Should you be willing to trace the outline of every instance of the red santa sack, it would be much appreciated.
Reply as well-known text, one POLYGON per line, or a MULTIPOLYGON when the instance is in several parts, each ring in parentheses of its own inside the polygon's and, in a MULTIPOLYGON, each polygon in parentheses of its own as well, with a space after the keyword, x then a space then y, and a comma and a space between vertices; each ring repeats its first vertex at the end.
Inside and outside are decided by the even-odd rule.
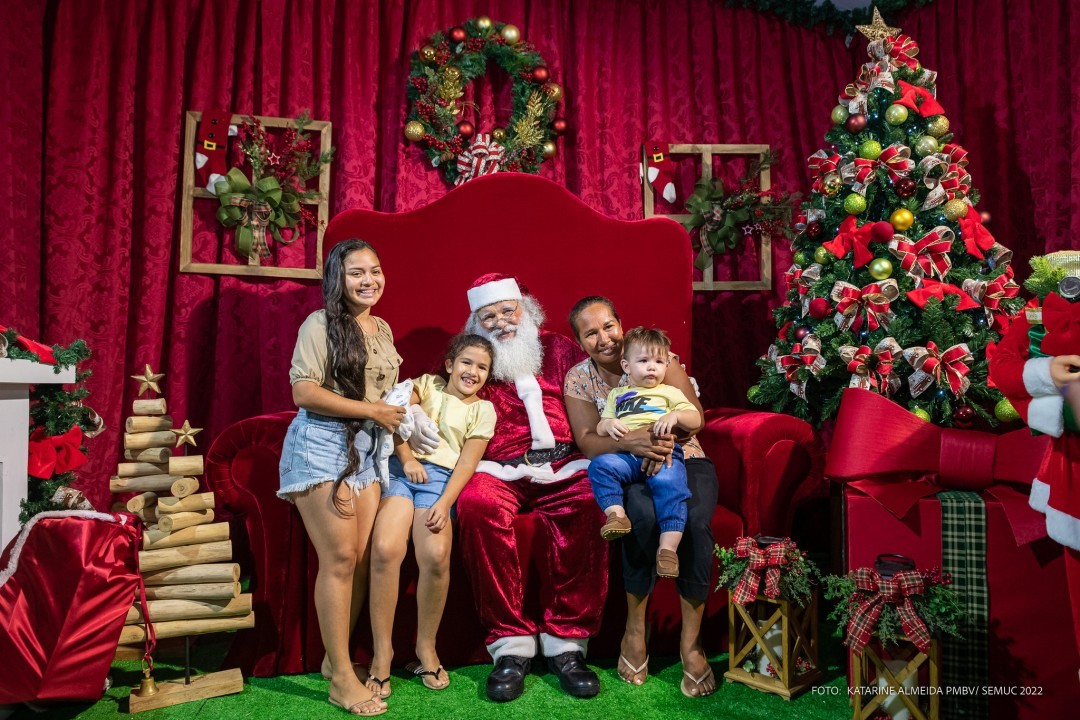
POLYGON ((0 705, 36 701, 92 701, 103 697, 104 685, 124 621, 138 587, 138 554, 140 535, 138 524, 132 516, 84 511, 43 512, 31 519, 0 555, 0 674, 0 705))

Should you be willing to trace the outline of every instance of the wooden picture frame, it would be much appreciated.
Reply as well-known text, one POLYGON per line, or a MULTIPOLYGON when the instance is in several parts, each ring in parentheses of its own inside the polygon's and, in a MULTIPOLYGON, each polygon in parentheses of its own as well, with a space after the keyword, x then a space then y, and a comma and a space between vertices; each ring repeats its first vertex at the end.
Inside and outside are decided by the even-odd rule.
MULTIPOLYGON (((760 280, 714 281, 714 265, 712 259, 702 272, 705 280, 693 283, 693 290, 698 291, 759 291, 772 289, 772 262, 771 237, 761 236, 758 251, 760 280)), ((713 176, 713 158, 717 155, 757 155, 759 160, 764 158, 770 147, 764 144, 695 144, 669 144, 669 155, 674 156, 700 155, 702 165, 701 179, 711 180, 713 176)), ((642 180, 644 218, 659 216, 682 222, 691 217, 689 213, 656 215, 655 210, 655 195, 650 183, 642 180)), ((771 186, 771 170, 766 167, 760 173, 761 190, 768 190, 771 186)), ((643 144, 641 159, 642 167, 647 166, 647 152, 643 144)))
MULTIPOLYGON (((246 264, 201 263, 192 261, 192 248, 195 199, 217 200, 216 196, 205 189, 196 187, 194 157, 197 129, 203 113, 196 111, 187 111, 185 115, 184 141, 182 147, 183 176, 180 233, 180 272, 257 277, 271 277, 297 279, 322 279, 322 247, 325 228, 329 219, 328 202, 330 183, 330 165, 322 165, 318 185, 319 198, 300 201, 306 205, 317 206, 315 264, 313 268, 282 267, 261 265, 258 253, 253 253, 246 264)), ((331 149, 331 122, 311 120, 304 131, 318 135, 318 150, 320 154, 331 149)), ((294 125, 295 118, 237 115, 233 114, 230 120, 231 124, 239 124, 250 117, 257 117, 264 127, 274 129, 286 128, 294 125)))

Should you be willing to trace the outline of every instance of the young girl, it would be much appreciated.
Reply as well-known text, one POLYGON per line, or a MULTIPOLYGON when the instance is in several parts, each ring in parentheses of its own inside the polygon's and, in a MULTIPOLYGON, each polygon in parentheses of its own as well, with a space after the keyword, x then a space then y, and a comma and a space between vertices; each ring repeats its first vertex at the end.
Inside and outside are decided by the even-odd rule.
POLYGON ((390 326, 370 313, 386 287, 378 256, 369 243, 351 238, 335 246, 327 257, 323 282, 324 309, 311 314, 299 329, 290 372, 293 400, 300 409, 289 428, 281 451, 279 496, 296 504, 319 560, 314 599, 326 654, 322 675, 330 679, 329 702, 355 715, 377 715, 386 712, 386 704, 369 690, 355 674, 349 651, 349 640, 367 589, 368 547, 380 497, 373 452, 376 435, 367 419, 392 433, 398 429, 406 410, 381 401, 383 394, 396 383, 401 359, 395 349, 390 326))
POLYGON ((370 605, 374 650, 367 687, 384 698, 390 695, 389 674, 393 654, 391 636, 398 595, 400 569, 411 531, 419 570, 417 589, 418 622, 416 648, 417 661, 408 666, 432 690, 446 689, 450 681, 436 653, 435 641, 445 604, 448 586, 452 530, 449 521, 449 511, 474 473, 494 432, 496 416, 493 404, 476 396, 487 380, 495 353, 489 341, 477 335, 461 334, 452 339, 444 364, 450 380, 427 374, 416 380, 411 404, 418 403, 437 426, 442 443, 431 454, 415 456, 407 445, 397 440, 396 455, 390 462, 390 484, 383 491, 376 522, 372 547, 371 591, 370 605))

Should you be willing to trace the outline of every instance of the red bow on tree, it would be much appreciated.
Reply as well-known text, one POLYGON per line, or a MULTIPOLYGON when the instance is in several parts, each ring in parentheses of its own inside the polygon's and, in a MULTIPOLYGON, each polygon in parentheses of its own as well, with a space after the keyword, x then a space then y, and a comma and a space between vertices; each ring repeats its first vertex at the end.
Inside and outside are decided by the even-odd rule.
POLYGON ((960 288, 948 283, 938 281, 931 278, 923 278, 921 288, 906 292, 907 299, 921 309, 925 309, 927 301, 931 298, 936 298, 942 302, 946 295, 954 295, 960 298, 957 310, 960 311, 980 308, 979 304, 960 288))
POLYGON ((913 243, 904 235, 896 235, 889 245, 890 250, 900 261, 901 268, 914 278, 917 284, 930 275, 936 275, 942 280, 953 265, 948 254, 955 234, 947 226, 938 226, 917 241, 913 243))
POLYGON ((898 285, 893 278, 865 285, 862 289, 842 281, 836 281, 830 295, 831 299, 837 303, 834 319, 840 331, 851 328, 853 332, 859 332, 862 328, 864 314, 868 331, 873 331, 882 326, 888 328, 894 315, 890 310, 890 303, 899 296, 898 285))
POLYGON ((973 362, 973 357, 966 343, 959 343, 942 352, 933 341, 928 341, 925 347, 917 346, 905 349, 903 353, 904 359, 916 370, 908 378, 910 394, 916 398, 932 386, 941 386, 944 381, 955 396, 959 397, 967 391, 970 386, 970 380, 966 377, 971 371, 969 363, 973 362))
POLYGON ((1045 299, 1042 309, 1042 322, 1046 330, 1046 335, 1041 344, 1041 348, 1044 353, 1051 356, 1080 353, 1080 303, 1071 303, 1056 293, 1049 293, 1045 299))
POLYGON ((911 597, 925 594, 925 585, 921 574, 913 570, 898 572, 889 580, 883 579, 877 571, 871 568, 860 568, 854 571, 856 590, 851 601, 860 603, 848 623, 845 644, 858 654, 868 642, 877 624, 885 604, 894 605, 900 617, 903 631, 921 652, 928 652, 931 638, 927 627, 915 610, 911 597))
POLYGON ((843 258, 850 252, 854 251, 854 267, 861 267, 873 260, 874 256, 868 247, 871 237, 871 228, 874 223, 867 223, 858 228, 855 215, 849 215, 840 225, 837 236, 832 240, 822 245, 837 258, 843 258))
POLYGON ((996 241, 992 235, 982 224, 981 215, 970 208, 966 215, 958 219, 962 238, 964 241, 967 252, 978 259, 985 259, 984 253, 992 248, 996 241))
POLYGON ((839 351, 840 358, 847 364, 848 371, 852 373, 848 386, 875 390, 888 397, 900 387, 900 380, 894 372, 894 365, 903 352, 893 337, 885 337, 872 350, 868 345, 854 346, 840 346, 839 351))
POLYGON ((45 480, 49 479, 55 474, 59 474, 73 470, 87 463, 87 459, 80 449, 83 434, 79 425, 74 425, 67 432, 61 435, 45 437, 44 428, 38 428, 29 438, 27 471, 30 476, 45 480))
POLYGON ((1012 281, 1011 267, 990 282, 971 279, 964 280, 963 289, 976 300, 981 302, 984 308, 987 320, 990 325, 1000 332, 1007 330, 1011 319, 1001 304, 1004 300, 1017 297, 1019 293, 1019 286, 1012 281))
MULTIPOLYGON (((57 362, 50 347, 20 335, 16 335, 16 342, 22 349, 36 354, 42 363, 53 364, 57 362)), ((6 332, 8 328, 0 324, 0 333, 6 332)))
POLYGON ((919 64, 915 57, 919 51, 918 45, 909 36, 901 34, 895 37, 887 37, 885 41, 885 49, 889 55, 897 65, 906 65, 910 70, 915 71, 919 64))
POLYGON ((904 81, 898 81, 902 96, 894 103, 918 112, 923 118, 946 113, 944 109, 936 100, 933 94, 925 88, 913 85, 904 81))
POLYGON ((804 337, 803 342, 794 344, 790 354, 777 357, 775 361, 778 372, 783 372, 790 385, 790 389, 797 397, 805 398, 805 387, 808 380, 807 374, 817 376, 826 365, 827 361, 821 354, 821 342, 815 335, 809 334, 804 337))
POLYGON ((945 155, 946 158, 949 163, 958 165, 962 168, 966 168, 968 164, 968 151, 957 144, 953 143, 947 143, 941 150, 941 154, 945 155))
POLYGON ((830 154, 823 150, 818 150, 813 155, 808 158, 807 163, 813 174, 812 183, 814 191, 823 192, 825 178, 832 173, 836 173, 842 160, 841 156, 835 153, 830 154))
POLYGON ((743 605, 753 601, 756 597, 761 584, 762 571, 765 570, 765 586, 764 595, 775 599, 779 594, 780 568, 787 563, 787 552, 795 547, 788 539, 768 545, 764 550, 759 548, 756 541, 749 537, 741 537, 735 542, 736 557, 749 559, 747 568, 738 582, 732 596, 733 602, 743 605))

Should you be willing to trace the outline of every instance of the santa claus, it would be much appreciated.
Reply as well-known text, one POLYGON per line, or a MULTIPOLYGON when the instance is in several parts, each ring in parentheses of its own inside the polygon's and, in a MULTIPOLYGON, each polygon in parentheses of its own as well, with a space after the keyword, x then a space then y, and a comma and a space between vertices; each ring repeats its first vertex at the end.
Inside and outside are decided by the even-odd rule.
POLYGON ((467 293, 471 313, 465 329, 489 338, 497 349, 490 380, 479 395, 494 404, 499 420, 483 461, 457 501, 459 532, 481 622, 487 629, 486 643, 495 665, 487 681, 487 695, 494 701, 514 700, 524 691, 524 679, 539 648, 564 691, 576 697, 592 697, 600 691, 596 674, 584 664, 588 641, 598 630, 608 584, 608 552, 597 531, 603 519, 593 498, 586 472, 588 463, 575 446, 561 392, 566 372, 584 356, 576 344, 561 335, 540 329, 544 315, 538 303, 511 277, 490 273, 477 279, 467 293), (541 554, 539 596, 543 605, 541 617, 532 617, 526 612, 522 586, 527 569, 520 562, 512 521, 521 512, 533 512, 541 527, 534 540, 541 554))
POLYGON ((1056 292, 1047 293, 1040 306, 1034 302, 1014 320, 990 361, 990 377, 1012 403, 1032 430, 1052 436, 1053 441, 1032 486, 1029 504, 1046 515, 1048 535, 1066 547, 1066 568, 1073 610, 1077 645, 1080 649, 1080 427, 1077 422, 1080 418, 1080 252, 1062 251, 1043 256, 1049 265, 1065 273, 1056 292))

